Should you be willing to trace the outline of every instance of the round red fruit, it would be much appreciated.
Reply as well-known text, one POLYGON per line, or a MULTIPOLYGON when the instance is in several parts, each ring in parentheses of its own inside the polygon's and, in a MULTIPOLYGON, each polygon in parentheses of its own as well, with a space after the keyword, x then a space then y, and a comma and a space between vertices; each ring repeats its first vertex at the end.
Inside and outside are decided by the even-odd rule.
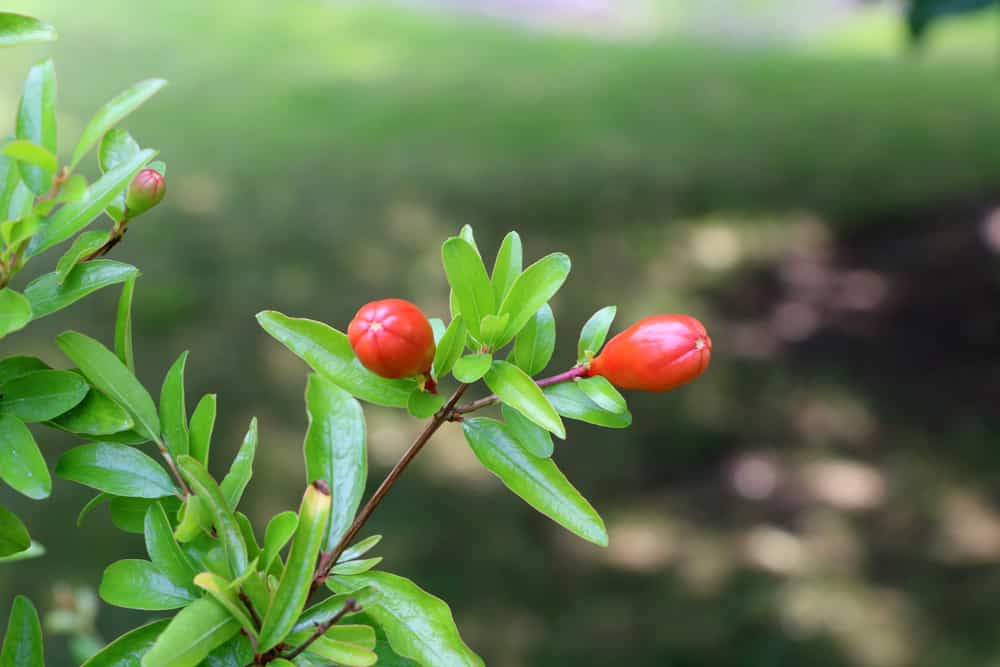
POLYGON ((708 368, 711 355, 712 342, 701 322, 687 315, 658 315, 642 319, 610 340, 598 356, 590 362, 589 375, 602 375, 618 388, 658 392, 668 391, 694 380, 708 368))
POLYGON ((400 378, 429 373, 435 352, 435 346, 432 328, 424 313, 415 305, 402 299, 386 299, 365 304, 357 313, 348 328, 348 337, 355 354, 364 366, 378 375, 389 378, 400 378))

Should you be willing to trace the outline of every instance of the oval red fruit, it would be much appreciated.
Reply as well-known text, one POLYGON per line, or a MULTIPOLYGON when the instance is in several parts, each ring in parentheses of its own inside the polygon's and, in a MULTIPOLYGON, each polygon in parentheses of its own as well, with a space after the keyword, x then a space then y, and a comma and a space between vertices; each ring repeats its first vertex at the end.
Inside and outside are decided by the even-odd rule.
POLYGON ((429 372, 435 352, 435 346, 432 328, 424 313, 415 305, 402 299, 386 299, 365 304, 357 313, 348 328, 348 337, 355 354, 364 366, 378 375, 389 378, 401 378, 429 372))
POLYGON ((712 342, 701 322, 687 315, 656 315, 639 321, 610 340, 598 356, 590 362, 589 375, 602 375, 618 388, 658 392, 668 391, 695 379, 708 367, 711 355, 712 342))

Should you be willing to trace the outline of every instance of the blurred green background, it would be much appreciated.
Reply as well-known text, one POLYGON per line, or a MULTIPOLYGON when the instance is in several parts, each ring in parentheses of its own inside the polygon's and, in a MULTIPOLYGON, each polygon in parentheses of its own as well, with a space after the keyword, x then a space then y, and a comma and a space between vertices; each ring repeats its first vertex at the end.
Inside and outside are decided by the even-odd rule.
MULTIPOLYGON (((360 303, 388 296, 408 297, 436 317, 448 312, 438 244, 468 222, 489 255, 509 228, 521 232, 530 260, 557 249, 571 253, 575 271, 554 304, 561 341, 552 368, 572 364, 578 327, 601 305, 618 304, 616 330, 648 313, 686 311, 705 321, 715 341, 712 368, 697 384, 667 395, 630 395, 635 425, 625 432, 574 424, 555 458, 607 519, 612 543, 606 551, 577 540, 525 506, 478 466, 455 428, 441 433, 370 522, 367 533, 384 532, 384 564, 450 601, 465 638, 493 666, 976 666, 1000 664, 1000 441, 1000 62, 995 14, 971 15, 936 25, 920 52, 911 54, 895 4, 823 0, 714 0, 379 3, 169 0, 12 0, 4 8, 38 15, 58 26, 60 42, 2 54, 0 114, 12 126, 22 77, 32 62, 51 53, 58 69, 61 144, 69 147, 97 105, 138 79, 163 75, 171 85, 125 124, 142 143, 159 148, 169 167, 166 204, 139 220, 114 256, 142 268, 135 308, 139 376, 154 390, 177 353, 190 349, 188 396, 219 393, 215 466, 228 462, 253 414, 261 419, 262 447, 245 507, 259 528, 273 512, 295 507, 305 478, 300 449, 307 421, 301 399, 307 369, 257 328, 253 314, 269 307, 345 327, 360 303)), ((25 592, 50 611, 56 584, 96 587, 104 565, 144 553, 140 536, 122 536, 101 509, 79 531, 73 523, 89 492, 57 479, 52 500, 37 504, 5 496, 50 555, 0 570, 0 600, 25 592)), ((51 337, 70 326, 110 341, 117 291, 108 290, 5 341, 5 353, 32 353, 62 364, 51 337)), ((419 427, 399 413, 367 409, 373 488, 419 427)), ((109 639, 150 616, 103 606, 98 630, 109 639)), ((71 665, 62 636, 49 638, 49 665, 71 665)), ((49 460, 74 443, 46 432, 49 460)))

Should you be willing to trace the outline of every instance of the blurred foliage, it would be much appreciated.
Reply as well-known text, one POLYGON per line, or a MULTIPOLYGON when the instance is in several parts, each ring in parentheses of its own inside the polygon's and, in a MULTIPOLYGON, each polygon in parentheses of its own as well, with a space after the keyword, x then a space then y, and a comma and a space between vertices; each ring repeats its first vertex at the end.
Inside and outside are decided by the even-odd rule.
MULTIPOLYGON (((651 312, 688 311, 706 322, 715 342, 713 367, 697 385, 663 396, 629 396, 635 426, 624 434, 574 428, 555 458, 609 521, 610 549, 576 545, 474 470, 457 430, 443 432, 372 520, 372 531, 393 532, 385 563, 451 602, 464 635, 496 667, 750 665, 977 667, 1000 660, 1000 643, 991 621, 1000 613, 1000 501, 993 481, 998 449, 1000 221, 990 215, 1000 198, 1000 102, 990 28, 967 60, 907 59, 897 50, 744 47, 683 38, 598 38, 523 30, 465 18, 318 2, 156 2, 24 0, 8 4, 59 25, 61 40, 51 50, 61 69, 62 127, 78 126, 122 82, 162 74, 172 86, 128 128, 160 147, 171 166, 171 191, 164 203, 138 223, 114 256, 144 267, 135 308, 138 371, 147 380, 158 378, 182 349, 213 363, 188 369, 190 395, 219 391, 219 462, 233 455, 251 414, 262 418, 257 492, 246 500, 255 521, 296 505, 304 475, 297 452, 307 425, 301 403, 305 370, 256 329, 252 314, 266 306, 344 326, 362 302, 390 295, 413 299, 434 316, 448 312, 436 241, 469 221, 490 252, 510 227, 531 234, 526 261, 565 247, 575 266, 555 306, 562 363, 571 364, 577 328, 598 306, 617 302, 622 325, 651 312), (77 85, 91 69, 107 73, 102 85, 77 85), (596 462, 611 447, 616 465, 596 462)), ((74 585, 95 585, 106 562, 143 553, 141 539, 125 545, 100 509, 87 519, 94 541, 68 559, 39 558, 0 580, 0 596, 29 593, 45 613, 53 570, 74 585)), ((58 480, 43 522, 30 503, 16 507, 51 547, 78 543, 73 521, 87 494, 58 480)), ((84 317, 87 332, 108 341, 115 296, 108 294, 7 344, 52 359, 51 336, 84 317)), ((373 482, 412 437, 409 424, 386 412, 369 417, 373 482)), ((0 101, 14 106, 20 74, 47 48, 5 55, 0 101)), ((99 617, 99 634, 112 637, 146 616, 104 607, 99 617)), ((57 639, 47 651, 52 665, 72 664, 57 639)), ((54 454, 72 443, 54 436, 46 445, 54 454)))
POLYGON ((919 41, 924 35, 932 23, 949 16, 963 14, 992 8, 1000 12, 1000 4, 995 0, 910 0, 906 16, 908 28, 911 36, 915 41, 919 41))

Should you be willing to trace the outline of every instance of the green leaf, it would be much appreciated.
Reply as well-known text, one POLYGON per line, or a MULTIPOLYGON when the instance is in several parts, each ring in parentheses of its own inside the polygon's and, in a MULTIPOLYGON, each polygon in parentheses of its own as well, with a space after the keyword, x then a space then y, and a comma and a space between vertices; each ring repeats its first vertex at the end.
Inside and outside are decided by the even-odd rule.
MULTIPOLYGON (((56 78, 52 60, 48 59, 31 68, 25 82, 16 122, 16 135, 17 139, 30 141, 46 149, 54 155, 57 151, 56 118, 55 111, 56 89, 56 78)), ((22 162, 19 166, 24 183, 37 195, 42 195, 48 192, 52 183, 52 174, 39 167, 26 164, 22 162)))
POLYGON ((212 522, 222 542, 230 569, 226 574, 232 577, 244 573, 249 563, 247 549, 234 516, 220 488, 202 465, 190 456, 185 455, 177 458, 177 464, 183 477, 190 486, 193 492, 202 497, 212 518, 212 522))
POLYGON ((265 530, 264 544, 260 563, 262 572, 270 572, 272 564, 280 551, 294 535, 298 525, 298 517, 296 513, 291 511, 285 511, 274 516, 269 522, 265 530))
POLYGON ((8 220, 0 224, 0 236, 7 245, 12 248, 19 245, 36 233, 40 227, 39 219, 34 215, 29 215, 28 217, 12 220, 8 220))
POLYGON ((82 435, 85 439, 94 440, 119 444, 134 445, 141 445, 150 442, 150 438, 140 434, 133 429, 117 433, 98 436, 92 436, 82 435))
POLYGON ((624 414, 628 412, 626 401, 614 386, 605 378, 601 376, 588 377, 590 378, 579 379, 575 381, 577 385, 589 399, 602 409, 615 414, 624 414))
POLYGON ((521 239, 517 231, 511 231, 504 238, 498 251, 494 265, 491 279, 496 303, 502 303, 516 278, 520 275, 523 265, 523 255, 521 239))
POLYGON ((7 217, 9 219, 22 219, 28 217, 32 214, 35 203, 35 195, 23 181, 19 181, 11 194, 7 217))
POLYGON ((57 244, 66 240, 78 233, 99 216, 103 211, 128 185, 134 177, 156 153, 148 149, 140 152, 130 159, 117 165, 89 186, 83 198, 76 201, 65 204, 46 219, 40 232, 34 237, 29 245, 25 258, 30 258, 57 244))
POLYGON ((350 625, 344 624, 338 624, 331 627, 324 635, 325 638, 352 643, 374 649, 376 643, 376 633, 374 628, 368 625, 354 624, 350 625))
POLYGON ((176 586, 183 588, 196 597, 197 591, 192 587, 192 582, 197 572, 174 538, 172 526, 161 503, 153 501, 148 508, 144 522, 144 535, 147 552, 154 566, 176 586))
POLYGON ((254 622, 249 616, 247 610, 228 581, 222 577, 211 572, 201 572, 194 579, 195 584, 205 590, 239 622, 245 632, 256 639, 257 631, 254 622))
MULTIPOLYGON (((14 216, 9 215, 12 200, 15 192, 19 186, 24 187, 22 182, 18 165, 15 160, 0 154, 0 217, 9 220, 21 217, 20 215, 14 216)), ((13 136, 8 136, 2 141, 10 141, 13 136)))
POLYGON ((151 562, 137 559, 125 559, 111 564, 104 572, 99 589, 100 598, 112 605, 129 609, 152 610, 168 610, 182 607, 198 598, 187 589, 174 583, 151 562))
POLYGON ((458 314, 450 323, 438 342, 432 367, 432 377, 439 379, 448 374, 464 351, 466 338, 466 330, 462 316, 458 314))
POLYGON ((456 379, 463 383, 470 384, 477 381, 485 375, 489 370, 493 360, 491 354, 487 353, 481 353, 464 356, 458 359, 453 366, 452 373, 456 379))
POLYGON ((459 236, 464 240, 479 254, 479 249, 474 237, 474 232, 471 226, 466 224, 460 228, 459 236))
POLYGON ((55 29, 49 24, 32 17, 9 12, 0 12, 0 47, 9 47, 23 44, 55 40, 57 36, 55 29))
POLYGON ((133 350, 131 313, 135 282, 135 276, 124 283, 118 305, 116 320, 114 346, 116 355, 128 369, 134 373, 135 369, 133 350))
POLYGON ((46 498, 50 494, 52 484, 50 475, 44 459, 30 431, 21 420, 10 414, 0 413, 0 478, 10 486, 27 497, 34 499, 46 498))
POLYGON ((0 361, 0 387, 9 381, 39 370, 48 370, 50 367, 38 358, 29 356, 12 356, 0 361))
POLYGON ((381 557, 374 557, 369 559, 355 560, 337 564, 331 570, 331 574, 336 575, 342 575, 347 576, 360 574, 370 570, 380 563, 384 559, 381 557))
POLYGON ((52 370, 42 370, 11 380, 0 387, 0 412, 13 415, 25 422, 39 422, 53 419, 68 411, 81 402, 90 389, 87 383, 79 374, 70 371, 52 370))
POLYGON ((8 620, 7 629, 0 654, 0 667, 44 667, 44 660, 41 627, 36 609, 28 598, 19 595, 15 597, 8 620))
POLYGON ((95 509, 101 505, 112 500, 112 496, 103 492, 99 492, 96 496, 86 503, 86 505, 79 511, 76 521, 76 526, 77 528, 81 527, 85 519, 95 509))
MULTIPOLYGON (((212 651, 203 661, 199 667, 243 667, 252 663, 254 656, 250 641, 242 634, 237 634, 229 640, 212 651)), ((280 664, 271 662, 276 667, 280 667, 280 664)))
POLYGON ((169 623, 171 619, 162 619, 139 627, 117 638, 84 663, 81 667, 139 667, 139 659, 146 654, 169 623))
POLYGON ((344 562, 356 559, 362 556, 377 545, 382 539, 382 535, 373 535, 366 538, 346 549, 341 555, 337 562, 344 562))
POLYGON ((203 396, 196 406, 190 420, 190 430, 189 434, 190 448, 190 455, 204 465, 208 465, 212 435, 216 418, 217 398, 215 394, 208 394, 203 396))
POLYGON ((511 436, 515 439, 530 453, 539 458, 548 458, 552 455, 554 447, 551 435, 545 430, 536 425, 511 406, 505 404, 501 406, 502 414, 511 436))
POLYGON ((349 592, 363 586, 370 586, 381 594, 377 605, 365 608, 365 612, 383 628, 394 651, 427 667, 452 666, 482 667, 485 663, 461 639, 450 609, 445 602, 427 592, 405 578, 383 572, 369 572, 364 574, 348 577, 331 577, 331 585, 341 592, 349 592))
POLYGON ((350 643, 328 639, 324 636, 313 641, 305 651, 310 654, 318 657, 325 661, 329 661, 345 667, 369 667, 377 662, 378 658, 372 649, 350 643))
POLYGON ((124 409, 98 390, 91 388, 82 401, 70 410, 53 419, 49 424, 62 430, 79 435, 90 436, 101 436, 119 433, 131 429, 134 425, 134 421, 124 409))
POLYGON ((55 471, 58 476, 118 496, 150 499, 173 495, 177 491, 167 472, 151 458, 137 449, 124 445, 103 442, 83 445, 66 451, 57 463, 55 471))
POLYGON ((253 464, 258 443, 258 431, 256 418, 252 418, 247 432, 228 472, 220 484, 220 489, 229 507, 235 511, 252 476, 253 470, 253 464))
POLYGON ((9 288, 2 288, 0 292, 0 338, 21 329, 32 320, 32 309, 30 301, 23 295, 9 288))
POLYGON ((411 393, 410 399, 407 408, 410 415, 419 419, 424 419, 432 416, 443 406, 446 401, 446 397, 440 394, 432 394, 418 388, 411 393))
POLYGON ((258 321, 267 332, 305 361, 316 371, 360 399, 376 404, 391 407, 406 407, 410 393, 417 383, 411 379, 388 379, 380 377, 362 366, 354 354, 346 335, 322 323, 306 319, 291 318, 275 311, 263 311, 257 315, 258 321))
POLYGON ((184 386, 184 373, 188 352, 184 351, 177 359, 166 374, 161 390, 160 396, 159 415, 163 439, 169 452, 175 457, 188 453, 189 447, 188 438, 187 417, 184 386))
POLYGON ((111 260, 94 260, 75 267, 61 284, 58 271, 45 274, 32 281, 25 289, 25 295, 30 302, 33 312, 33 319, 36 320, 65 308, 99 289, 133 279, 139 275, 139 270, 130 265, 111 260))
POLYGON ((133 534, 144 535, 145 517, 151 504, 155 502, 161 503, 168 514, 177 512, 181 504, 177 497, 171 496, 154 499, 135 497, 122 497, 116 496, 111 498, 110 511, 113 524, 122 531, 133 534))
POLYGON ((359 403, 345 391, 322 376, 309 375, 306 393, 306 402, 309 425, 303 447, 307 470, 307 482, 323 480, 329 484, 333 497, 333 509, 325 532, 324 549, 331 549, 336 545, 351 524, 364 493, 368 470, 366 448, 366 428, 363 411, 359 403))
POLYGON ((488 315, 484 316, 480 324, 481 339, 487 346, 494 347, 498 341, 502 339, 506 327, 509 321, 509 315, 502 315, 504 316, 488 315))
POLYGON ((148 79, 137 83, 113 98, 100 108, 85 128, 75 149, 69 166, 72 170, 87 152, 97 144, 105 133, 149 99, 165 85, 166 81, 162 79, 148 79))
POLYGON ((290 548, 289 554, 271 605, 263 621, 257 650, 264 653, 279 643, 291 632, 307 601, 317 559, 328 525, 331 506, 331 497, 328 489, 321 489, 315 484, 310 484, 306 489, 299 511, 299 523, 290 548))
POLYGON ((112 353, 96 340, 77 332, 67 331, 57 337, 57 343, 64 354, 74 362, 90 382, 127 410, 136 419, 136 431, 152 440, 159 441, 160 425, 156 407, 151 397, 132 372, 112 353))
POLYGON ((607 412, 591 400, 575 382, 566 382, 546 387, 543 391, 552 405, 562 416, 609 428, 625 428, 631 425, 632 420, 630 412, 617 413, 607 412))
POLYGON ((74 241, 70 247, 57 262, 56 271, 56 284, 62 285, 70 273, 83 259, 103 246, 110 237, 110 232, 106 230, 92 230, 80 234, 74 241))
MULTIPOLYGON (((292 629, 291 634, 314 630, 316 625, 322 624, 328 621, 343 610, 347 600, 353 599, 358 606, 366 610, 378 604, 381 598, 381 593, 374 588, 359 584, 352 586, 346 583, 343 587, 338 587, 348 592, 330 597, 304 611, 292 629)), ((348 618, 360 612, 348 612, 344 613, 344 618, 348 618)), ((345 583, 353 580, 345 578, 345 583)))
POLYGON ((550 361, 554 351, 556 335, 555 322, 551 307, 545 303, 527 323, 517 336, 515 343, 511 360, 529 375, 534 376, 543 371, 550 361))
POLYGON ((12 512, 0 505, 0 557, 6 557, 28 549, 31 545, 31 538, 22 521, 12 512))
POLYGON ((46 554, 46 549, 39 543, 32 541, 28 549, 16 553, 8 556, 4 556, 0 557, 0 563, 9 563, 38 558, 46 554))
POLYGON ((607 534, 602 520, 593 508, 570 483, 549 458, 543 459, 535 457, 516 440, 505 425, 495 420, 483 418, 470 418, 462 423, 467 440, 482 464, 499 478, 513 492, 537 510, 584 539, 602 546, 607 546, 607 534))
POLYGON ((431 326, 435 345, 435 346, 439 345, 440 341, 446 330, 444 323, 440 318, 427 318, 431 326))
POLYGON ((239 632, 240 625, 223 606, 210 597, 204 597, 192 603, 179 612, 160 635, 153 647, 142 657, 141 667, 196 667, 216 648, 222 645, 239 632))
POLYGON ((510 318, 504 337, 498 343, 499 347, 504 345, 516 336, 538 310, 553 297, 568 277, 571 265, 569 257, 562 253, 553 253, 532 264, 515 280, 499 309, 499 315, 509 314, 510 318))
POLYGON ((3 154, 22 163, 21 169, 33 167, 39 168, 47 177, 51 178, 58 168, 58 162, 56 156, 49 150, 29 140, 18 139, 7 143, 2 148, 3 154))
POLYGON ((565 439, 565 428, 557 412, 534 381, 523 370, 512 364, 502 361, 495 361, 484 379, 488 387, 505 403, 515 408, 524 416, 539 426, 549 431, 561 439, 565 439))
POLYGON ((103 136, 98 151, 99 164, 101 171, 105 173, 119 165, 136 157, 142 150, 139 145, 126 130, 117 128, 107 131, 103 136))
MULTIPOLYGON (((261 551, 256 539, 256 535, 252 525, 248 517, 241 512, 235 512, 235 517, 244 541, 247 547, 248 557, 251 561, 251 565, 248 571, 256 570, 256 562, 259 558, 261 551)), ((246 571, 233 581, 239 581, 247 575, 246 571)))
POLYGON ((444 242, 442 249, 442 259, 447 278, 457 301, 461 313, 470 332, 478 338, 480 334, 480 322, 485 315, 494 314, 496 306, 493 291, 483 263, 478 253, 470 243, 461 237, 452 237, 444 242))
POLYGON ((578 363, 584 363, 598 354, 606 339, 608 331, 616 315, 616 306, 606 306, 595 313, 585 324, 582 328, 578 344, 578 363))
POLYGON ((200 497, 195 494, 185 499, 178 514, 178 524, 174 532, 175 539, 182 543, 190 542, 211 528, 211 518, 206 502, 200 497))

